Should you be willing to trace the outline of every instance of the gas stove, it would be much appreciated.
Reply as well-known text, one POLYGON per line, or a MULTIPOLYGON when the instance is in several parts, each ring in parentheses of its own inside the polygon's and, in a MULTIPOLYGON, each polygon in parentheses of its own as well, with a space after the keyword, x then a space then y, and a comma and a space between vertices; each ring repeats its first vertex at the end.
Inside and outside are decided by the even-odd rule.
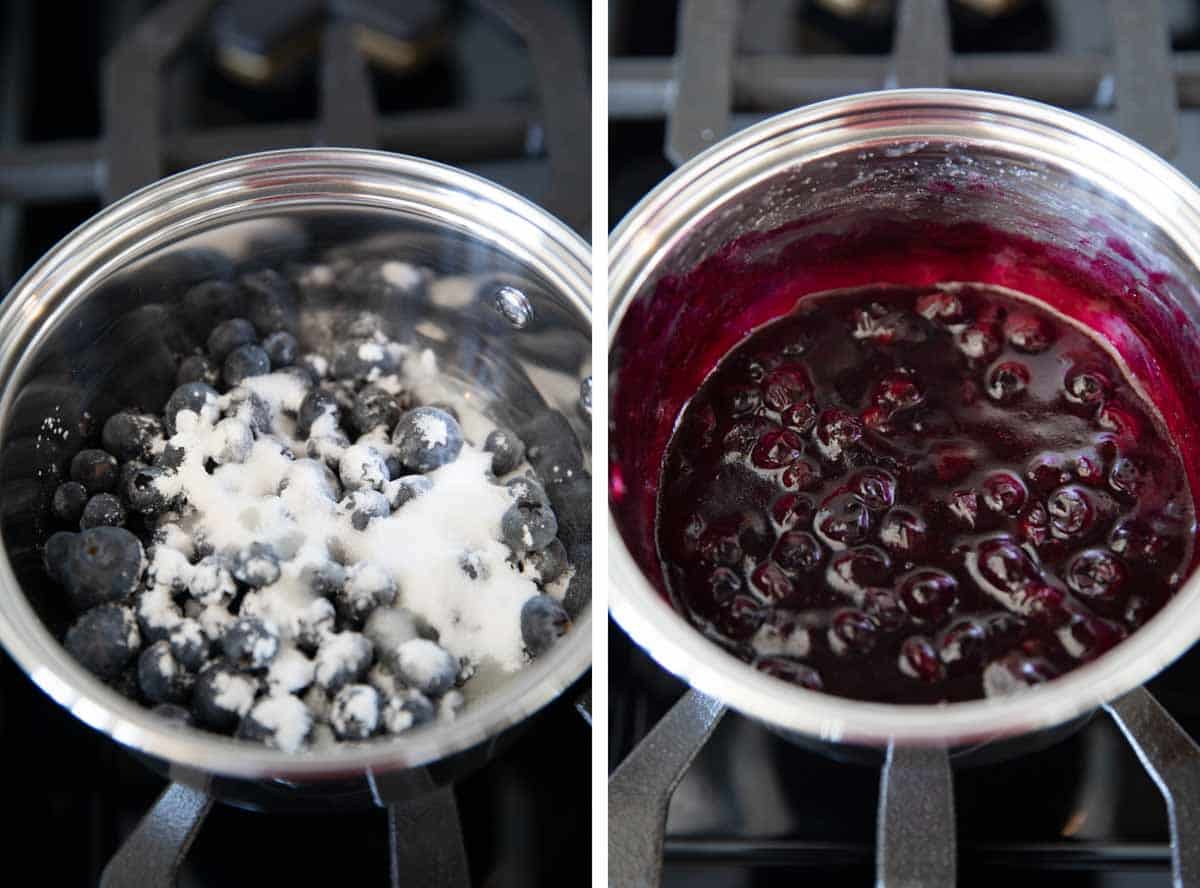
MULTIPOLYGON (((854 92, 902 86, 952 86, 1013 94, 1059 105, 1123 131, 1168 159, 1200 182, 1200 116, 1192 106, 1198 101, 1200 5, 1192 2, 1106 3, 1101 0, 811 0, 791 3, 694 0, 655 6, 610 2, 610 220, 613 225, 674 167, 724 136, 780 111, 854 92)), ((880 767, 796 746, 736 712, 714 720, 713 706, 663 670, 612 623, 610 635, 610 768, 615 768, 651 734, 672 740, 669 764, 683 775, 671 798, 661 856, 664 886, 762 886, 790 884, 872 884, 878 847, 889 853, 950 840, 956 844, 959 885, 1145 886, 1173 884, 1171 832, 1165 800, 1113 718, 1102 712, 1043 746, 1002 761, 983 761, 953 770, 953 820, 880 823, 880 767)), ((1189 736, 1200 736, 1200 703, 1192 690, 1200 672, 1200 654, 1194 649, 1152 682, 1148 689, 1189 736)), ((1156 722, 1149 757, 1168 749, 1170 766, 1194 756, 1156 722)), ((1175 787, 1176 815, 1186 821, 1199 800, 1175 787)), ((1116 713, 1127 723, 1158 717, 1148 708, 1116 713)), ((931 878, 896 884, 942 884, 931 878)))
MULTIPOLYGON (((105 204, 166 174, 231 155, 314 144, 371 147, 419 155, 475 171, 539 203, 584 233, 589 228, 590 122, 587 79, 588 3, 533 0, 480 0, 476 2, 248 2, 109 0, 63 7, 13 0, 0 13, 0 294, 49 247, 105 204)), ((94 885, 168 784, 121 749, 53 703, 6 656, 0 653, 0 745, 13 762, 8 798, 22 813, 8 827, 12 848, 57 848, 34 861, 39 881, 52 885, 94 885)), ((472 884, 526 886, 580 883, 590 873, 590 729, 575 707, 577 688, 534 718, 511 747, 454 789, 472 884)), ((295 815, 254 812, 217 804, 207 815, 177 873, 179 885, 419 884, 421 851, 392 830, 385 811, 295 815)), ((142 876, 160 861, 140 861, 138 884, 159 884, 142 876)))

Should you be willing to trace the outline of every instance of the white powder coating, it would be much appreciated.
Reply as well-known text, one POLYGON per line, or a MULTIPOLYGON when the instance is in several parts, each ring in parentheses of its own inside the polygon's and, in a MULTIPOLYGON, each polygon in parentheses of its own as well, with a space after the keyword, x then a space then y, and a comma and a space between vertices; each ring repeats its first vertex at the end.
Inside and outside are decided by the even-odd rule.
POLYGON ((280 650, 271 662, 266 675, 266 680, 269 687, 290 694, 299 692, 311 685, 314 679, 315 663, 294 647, 289 646, 280 650))
POLYGON ((157 630, 157 634, 166 635, 183 620, 182 612, 173 601, 170 586, 156 584, 144 590, 137 599, 137 619, 149 630, 157 630))
POLYGON ((371 653, 371 642, 360 634, 348 632, 327 635, 321 643, 316 656, 314 677, 318 685, 328 688, 340 678, 344 678, 347 671, 352 671, 357 664, 365 664, 371 653))
POLYGON ((439 417, 427 414, 422 414, 416 418, 415 423, 417 431, 425 445, 429 447, 442 446, 447 443, 449 436, 449 431, 446 423, 439 417))
POLYGON ((295 752, 301 749, 313 726, 312 716, 307 706, 298 698, 288 693, 273 693, 258 701, 253 707, 250 713, 252 719, 271 731, 267 741, 268 745, 274 746, 286 752, 295 752))
POLYGON ((367 362, 377 363, 383 361, 385 354, 384 349, 378 343, 370 342, 366 342, 360 344, 357 350, 357 355, 360 360, 367 362))
POLYGON ((185 556, 177 550, 169 547, 155 546, 146 571, 146 584, 162 586, 175 591, 184 591, 192 580, 193 567, 185 556))
POLYGON ((387 261, 380 266, 380 274, 384 281, 393 286, 403 289, 414 289, 422 283, 423 277, 419 269, 412 264, 396 261, 387 261))
MULTIPOLYGON (((759 656, 784 656, 802 658, 809 654, 811 647, 811 640, 808 630, 801 626, 796 626, 789 632, 781 632, 780 628, 770 623, 764 623, 751 640, 751 644, 759 656)), ((834 645, 834 634, 831 630, 830 641, 834 645)))
POLYGON ((248 677, 241 675, 220 672, 214 677, 213 686, 215 691, 214 702, 220 708, 243 716, 250 710, 254 703, 257 689, 254 681, 248 677))
MULTIPOLYGON (((396 651, 396 660, 401 673, 414 684, 424 689, 435 682, 447 669, 447 654, 440 646, 428 640, 417 638, 403 643, 396 651)), ((449 664, 454 673, 457 673, 457 664, 449 664)))

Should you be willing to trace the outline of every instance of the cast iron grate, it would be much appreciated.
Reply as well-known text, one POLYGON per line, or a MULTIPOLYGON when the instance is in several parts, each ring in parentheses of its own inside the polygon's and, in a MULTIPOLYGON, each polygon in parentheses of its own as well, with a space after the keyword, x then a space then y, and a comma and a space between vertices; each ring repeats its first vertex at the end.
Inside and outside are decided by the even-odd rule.
MULTIPOLYGON (((1186 731, 1144 691, 1133 692, 1074 736, 1016 766, 992 765, 950 775, 944 756, 894 751, 884 765, 884 786, 869 771, 807 758, 739 717, 721 721, 724 707, 668 679, 615 627, 610 647, 611 865, 615 884, 724 885, 774 885, 802 873, 899 885, 954 884, 955 869, 972 884, 1007 884, 1018 875, 1034 884, 1145 884, 1200 884, 1193 824, 1200 802, 1200 753, 1186 731), (1066 822, 1030 837, 1015 830, 996 836, 998 821, 953 808, 956 785, 961 809, 967 806, 964 782, 986 799, 1014 775, 1036 781, 1088 751, 1092 759, 1063 791, 1077 807, 1066 822), (756 821, 753 810, 767 792, 766 781, 802 794, 795 804, 809 816, 756 821), (1080 829, 1079 818, 1125 799, 1151 827, 1134 830, 1118 816, 1108 816, 1106 828, 1080 829), (1113 724, 1118 726, 1167 799, 1171 841, 1167 839, 1161 800, 1152 797, 1113 724), (728 789, 747 751, 772 759, 740 791, 728 789), (878 816, 867 824, 826 795, 841 790, 878 816), (681 780, 685 799, 669 809, 672 793, 681 780), (975 821, 987 824, 982 831, 962 832, 975 821)), ((1194 179, 1200 172, 1200 53, 1174 50, 1193 44, 1200 10, 1190 3, 1054 0, 990 4, 1022 17, 1013 27, 965 9, 989 4, 902 0, 892 3, 771 3, 754 0, 684 0, 654 28, 628 4, 611 3, 609 102, 613 223, 672 168, 729 134, 779 111, 850 93, 903 86, 947 86, 1003 92, 1060 105, 1112 126, 1168 158, 1194 179), (884 8, 891 16, 839 20, 828 11, 834 6, 862 10, 884 8), (834 31, 833 40, 812 39, 810 25, 834 31)), ((1172 690, 1196 666, 1193 653, 1154 684, 1157 691, 1189 730, 1200 726, 1190 703, 1172 690)))

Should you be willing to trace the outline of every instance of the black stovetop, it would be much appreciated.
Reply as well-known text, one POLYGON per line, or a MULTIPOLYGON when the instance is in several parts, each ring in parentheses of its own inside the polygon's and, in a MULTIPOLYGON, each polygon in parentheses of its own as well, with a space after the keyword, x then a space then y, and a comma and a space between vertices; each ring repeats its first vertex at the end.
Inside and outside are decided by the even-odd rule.
MULTIPOLYGON (((729 713, 700 753, 673 797, 666 831, 665 886, 740 888, 802 884, 867 885, 873 883, 879 771, 798 748, 748 719, 729 713)), ((960 884, 976 886, 1165 886, 1171 884, 1167 815, 1162 797, 1111 720, 1099 713, 1082 730, 1055 745, 1002 764, 955 771, 960 884)), ((953 51, 949 84, 1021 94, 1069 107, 1110 125, 1119 125, 1113 86, 1115 31, 1103 0, 1031 0, 1007 4, 1012 12, 992 20, 957 2, 950 6, 949 32, 953 51), (1039 65, 1083 72, 1081 81, 1041 74, 1039 65), (987 70, 997 74, 991 83, 981 79, 987 70), (1001 60, 989 67, 978 63, 985 58, 1001 60)), ((727 109, 730 131, 805 102, 887 85, 888 56, 896 42, 895 16, 848 19, 830 12, 834 6, 899 8, 897 3, 743 1, 733 57, 733 108, 727 109), (803 63, 805 76, 785 83, 758 80, 766 70, 797 72, 792 63, 803 63)), ((664 150, 675 52, 684 52, 675 3, 652 6, 616 0, 610 4, 610 225, 614 224, 674 168, 664 150)), ((615 767, 686 690, 612 624, 610 635, 610 765, 615 767)), ((1200 650, 1192 650, 1151 684, 1149 688, 1193 737, 1200 737, 1200 650)), ((1200 178, 1200 124, 1187 78, 1180 79, 1175 163, 1193 178, 1200 178)), ((1200 27, 1200 3, 1165 2, 1177 72, 1190 68, 1200 27)))
MULTIPOLYGON (((393 27, 422 7, 439 23, 426 34, 435 48, 417 69, 369 67, 377 147, 421 154, 475 171, 551 207, 586 232, 589 186, 570 165, 553 168, 548 155, 564 139, 543 114, 543 81, 528 49, 504 19, 515 7, 547 6, 550 21, 573 32, 538 37, 578 68, 580 87, 585 88, 588 3, 481 2, 327 4, 388 10, 393 27)), ((107 196, 103 58, 147 16, 204 4, 202 0, 109 0, 64 6, 15 0, 0 7, 0 294, 49 247, 98 209, 107 196)), ((4 653, 0 653, 0 749, 10 763, 5 798, 15 815, 7 826, 5 848, 27 860, 40 885, 95 885, 102 869, 166 784, 111 741, 82 724, 42 694, 4 653)), ((571 691, 535 719, 510 749, 455 789, 474 884, 492 886, 582 885, 590 872, 590 730, 573 706, 577 691, 571 691)), ((341 134, 322 115, 320 66, 313 57, 282 73, 280 81, 251 86, 222 69, 216 58, 223 7, 268 8, 265 1, 248 4, 215 3, 216 11, 187 32, 179 56, 161 71, 162 110, 154 124, 162 134, 161 175, 234 153, 312 143, 363 144, 357 133, 341 134)), ((219 805, 210 813, 180 872, 180 886, 388 884, 387 816, 381 811, 322 816, 264 814, 219 805)), ((586 95, 567 97, 588 121, 586 95)), ((290 0, 276 9, 315 6, 290 0)))

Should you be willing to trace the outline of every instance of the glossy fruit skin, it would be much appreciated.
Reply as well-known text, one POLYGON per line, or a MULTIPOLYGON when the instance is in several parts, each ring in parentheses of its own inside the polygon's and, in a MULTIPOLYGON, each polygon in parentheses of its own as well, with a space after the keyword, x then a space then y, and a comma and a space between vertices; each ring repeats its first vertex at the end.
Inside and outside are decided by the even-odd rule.
POLYGON ((659 488, 658 547, 677 606, 711 639, 771 675, 845 696, 889 702, 937 703, 1006 692, 1063 674, 1105 651, 1160 609, 1177 587, 1190 550, 1194 511, 1182 461, 1148 406, 1105 350, 1087 334, 1033 302, 977 284, 927 288, 873 288, 802 299, 793 313, 757 329, 719 362, 676 423, 659 488), (773 628, 781 620, 802 623, 813 642, 805 652, 781 654, 773 628))

